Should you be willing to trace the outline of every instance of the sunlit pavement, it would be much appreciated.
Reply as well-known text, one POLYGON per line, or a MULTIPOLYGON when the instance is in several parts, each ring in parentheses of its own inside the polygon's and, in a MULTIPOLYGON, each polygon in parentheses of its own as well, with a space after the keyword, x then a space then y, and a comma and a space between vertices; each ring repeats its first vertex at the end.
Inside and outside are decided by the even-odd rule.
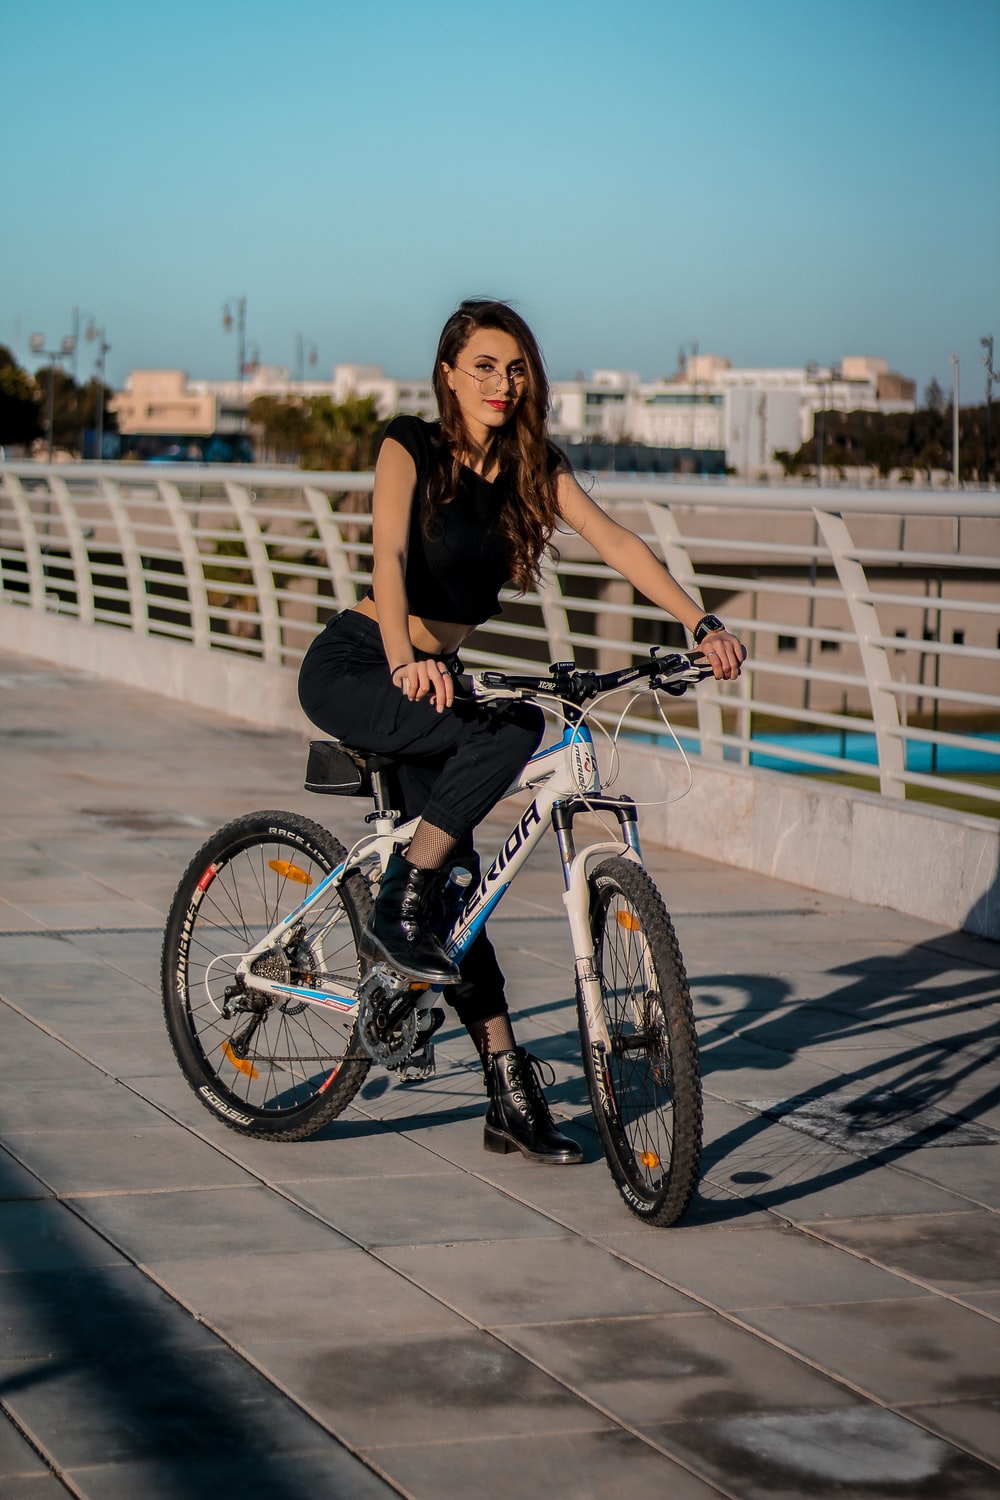
POLYGON ((161 1022, 157 969, 164 910, 189 856, 220 822, 258 807, 302 811, 356 837, 365 805, 302 792, 302 733, 271 734, 11 655, 0 657, 0 1128, 1 1493, 7 1500, 69 1493, 97 1500, 415 1496, 422 1500, 699 1497, 903 1496, 985 1500, 1000 1494, 1000 1133, 997 945, 657 848, 645 851, 678 927, 698 1013, 706 1092, 703 1190, 680 1227, 651 1231, 627 1214, 596 1147, 580 1067, 554 845, 529 867, 491 928, 507 969, 519 1038, 556 1067, 552 1105, 585 1147, 584 1166, 551 1170, 482 1152, 482 1078, 465 1035, 453 1024, 439 1034, 437 1077, 404 1086, 373 1070, 354 1106, 319 1138, 294 1146, 253 1143, 228 1130, 199 1104, 178 1072, 161 1022))

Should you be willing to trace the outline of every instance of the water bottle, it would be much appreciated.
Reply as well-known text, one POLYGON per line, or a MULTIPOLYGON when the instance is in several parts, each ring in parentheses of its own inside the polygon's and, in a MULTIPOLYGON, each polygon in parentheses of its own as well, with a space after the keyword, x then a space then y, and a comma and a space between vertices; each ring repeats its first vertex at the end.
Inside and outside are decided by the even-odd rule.
POLYGON ((446 934, 451 927, 463 908, 467 891, 473 880, 472 874, 466 867, 456 866, 449 871, 442 899, 442 910, 446 934))

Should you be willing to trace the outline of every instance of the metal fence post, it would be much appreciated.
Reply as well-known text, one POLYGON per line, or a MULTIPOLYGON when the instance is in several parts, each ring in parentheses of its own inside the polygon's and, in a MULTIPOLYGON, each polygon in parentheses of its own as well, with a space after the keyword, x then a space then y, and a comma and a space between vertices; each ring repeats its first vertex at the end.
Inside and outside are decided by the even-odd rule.
POLYGON ((119 536, 128 586, 130 605, 131 626, 136 633, 144 635, 149 633, 146 591, 142 563, 130 514, 122 498, 118 481, 102 475, 97 480, 99 494, 105 499, 119 536))
POLYGON ((74 507, 65 482, 59 475, 49 475, 46 482, 65 530, 67 544, 72 562, 76 597, 76 615, 82 624, 93 624, 94 613, 93 584, 86 544, 78 515, 74 507))
POLYGON ((874 643, 881 633, 876 610, 866 597, 870 590, 864 567, 852 554, 854 546, 847 526, 840 511, 824 511, 814 507, 814 514, 835 566, 851 618, 869 691, 879 765, 880 790, 886 796, 905 798, 905 745, 899 732, 900 722, 896 696, 888 687, 892 680, 887 653, 883 647, 874 643))
POLYGON ((158 479, 157 488, 174 530, 181 559, 184 565, 191 619, 192 642, 197 648, 208 649, 211 643, 211 629, 207 588, 202 561, 195 533, 177 485, 170 481, 158 479))
MULTIPOLYGON (((645 506, 668 569, 677 582, 704 608, 704 601, 688 551, 675 519, 668 505, 646 500, 645 506)), ((706 760, 722 761, 724 757, 722 735, 724 730, 721 705, 702 684, 695 692, 701 753, 706 760)))
POLYGON ((573 656, 568 617, 558 575, 547 558, 542 565, 537 592, 548 640, 551 662, 571 660, 573 656))
POLYGON ((282 666, 280 610, 274 585, 273 573, 263 532, 252 509, 249 492, 246 487, 227 480, 224 487, 239 524, 253 575, 259 611, 264 660, 270 664, 282 666))
MULTIPOLYGON (((30 607, 43 611, 46 606, 45 579, 42 553, 29 502, 19 477, 9 472, 3 475, 4 486, 3 493, 10 502, 21 533, 29 591, 30 607)), ((9 597, 14 601, 21 597, 18 593, 10 592, 9 597)))
POLYGON ((357 592, 351 576, 350 562, 341 527, 330 506, 330 495, 314 485, 303 485, 303 492, 326 555, 338 610, 350 609, 357 601, 357 592))

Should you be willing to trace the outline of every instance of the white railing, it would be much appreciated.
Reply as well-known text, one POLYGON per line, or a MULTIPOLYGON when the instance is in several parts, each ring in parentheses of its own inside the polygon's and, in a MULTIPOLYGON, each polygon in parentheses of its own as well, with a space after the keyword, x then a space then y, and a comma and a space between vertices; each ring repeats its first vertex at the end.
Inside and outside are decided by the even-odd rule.
MULTIPOLYGON (((600 501, 647 537, 686 588, 742 635, 751 653, 739 684, 701 687, 689 736, 706 759, 799 766, 874 782, 889 797, 918 787, 1000 808, 1000 739, 982 737, 981 730, 1000 731, 1000 494, 995 491, 852 490, 686 483, 639 478, 593 485, 600 501), (950 771, 953 759, 972 754, 983 772, 950 771), (875 764, 858 751, 866 736, 875 743, 875 764)), ((253 657, 293 670, 323 618, 356 602, 370 578, 370 475, 240 467, 0 464, 0 597, 5 603, 253 657)), ((606 668, 646 654, 650 644, 680 640, 658 609, 641 600, 573 536, 558 536, 559 553, 536 592, 505 596, 503 616, 478 630, 462 654, 468 665, 521 666, 571 658, 606 668)), ((636 733, 656 733, 659 724, 635 713, 625 724, 636 733)))

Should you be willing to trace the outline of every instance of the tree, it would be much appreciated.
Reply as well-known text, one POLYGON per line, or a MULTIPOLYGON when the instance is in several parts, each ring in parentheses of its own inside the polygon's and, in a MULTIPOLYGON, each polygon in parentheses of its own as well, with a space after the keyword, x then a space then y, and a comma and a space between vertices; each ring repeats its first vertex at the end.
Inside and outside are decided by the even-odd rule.
POLYGON ((302 454, 302 468, 315 470, 335 470, 355 472, 373 468, 378 438, 382 425, 374 398, 349 395, 343 403, 337 404, 328 396, 318 396, 310 402, 308 438, 302 454))
POLYGON ((950 462, 940 442, 932 439, 926 442, 917 453, 914 461, 915 467, 924 472, 928 484, 932 484, 934 471, 945 469, 950 462))
MULTIPOLYGON (((824 467, 838 467, 870 464, 884 481, 894 471, 923 471, 930 481, 931 473, 952 468, 951 423, 946 413, 928 406, 912 413, 859 411, 826 413, 824 467)), ((980 472, 984 446, 985 406, 959 409, 961 479, 984 479, 980 472)), ((774 454, 787 473, 817 463, 818 445, 815 435, 791 455, 774 454)), ((991 478, 997 474, 997 458, 991 459, 991 478)))
POLYGON ((266 461, 281 463, 297 463, 306 441, 309 428, 309 411, 307 405, 297 400, 287 400, 265 395, 252 400, 248 408, 249 419, 259 433, 260 456, 266 461))
POLYGON ((27 447, 41 435, 41 394, 36 383, 26 371, 20 367, 8 349, 0 344, 0 445, 27 447))
POLYGON ((901 462, 900 445, 893 435, 880 424, 866 436, 863 446, 863 456, 865 461, 873 466, 882 479, 886 479, 894 468, 898 467, 901 462))
POLYGON ((784 450, 774 450, 773 456, 775 461, 781 465, 785 477, 792 477, 800 473, 803 466, 800 450, 794 453, 784 450))
POLYGON ((248 415, 257 432, 262 457, 278 462, 299 462, 301 468, 312 470, 361 471, 373 467, 382 422, 373 398, 350 395, 340 404, 323 395, 306 400, 263 396, 253 399, 248 408, 248 415))
POLYGON ((932 377, 931 381, 925 389, 924 396, 924 405, 927 410, 938 415, 943 415, 946 408, 946 401, 944 393, 936 377, 932 377))
POLYGON ((52 445, 54 449, 66 451, 77 456, 81 454, 85 430, 96 428, 98 391, 103 392, 104 408, 104 431, 116 430, 116 416, 107 409, 109 400, 114 392, 94 376, 82 387, 58 365, 51 368, 47 366, 36 371, 35 382, 39 392, 40 416, 43 430, 47 420, 49 384, 51 374, 53 401, 53 422, 52 445))
POLYGON ((824 468, 836 470, 841 481, 845 480, 847 468, 854 463, 854 457, 850 445, 842 441, 837 441, 827 447, 824 454, 824 468))

